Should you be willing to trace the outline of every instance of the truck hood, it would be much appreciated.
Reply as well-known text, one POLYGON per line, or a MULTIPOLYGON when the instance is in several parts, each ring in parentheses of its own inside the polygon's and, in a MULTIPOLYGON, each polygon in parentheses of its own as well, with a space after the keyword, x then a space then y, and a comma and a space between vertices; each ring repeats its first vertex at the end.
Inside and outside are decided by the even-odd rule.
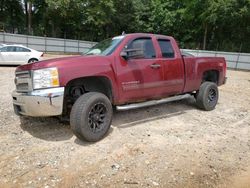
POLYGON ((110 57, 104 56, 71 56, 73 57, 60 58, 52 59, 23 65, 17 67, 16 71, 21 71, 34 70, 41 69, 45 68, 56 67, 59 69, 68 67, 72 66, 75 67, 80 66, 78 67, 92 66, 96 66, 99 64, 110 64, 110 57))

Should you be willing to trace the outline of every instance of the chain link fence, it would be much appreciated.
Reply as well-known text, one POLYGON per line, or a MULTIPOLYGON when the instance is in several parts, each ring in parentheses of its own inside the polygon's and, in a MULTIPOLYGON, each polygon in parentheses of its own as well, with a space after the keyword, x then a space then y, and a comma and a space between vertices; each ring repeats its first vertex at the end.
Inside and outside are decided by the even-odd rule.
MULTIPOLYGON (((13 44, 21 44, 34 49, 45 52, 49 52, 72 53, 83 53, 97 43, 86 41, 75 40, 55 38, 43 37, 32 36, 26 35, 12 34, 0 32, 0 43, 13 44)), ((227 52, 213 51, 196 50, 184 49, 183 51, 190 53, 196 56, 219 57, 224 57, 227 62, 227 66, 230 68, 244 70, 250 70, 250 54, 244 53, 227 52)))
POLYGON ((96 43, 93 42, 76 40, 64 39, 57 38, 41 37, 25 35, 13 34, 6 33, 0 32, 0 43, 9 44, 20 44, 39 51, 48 52, 52 52, 73 53, 82 53, 89 49, 90 48, 96 43))
POLYGON ((228 69, 229 68, 243 70, 250 70, 250 54, 246 53, 225 52, 215 51, 194 50, 187 49, 183 49, 183 51, 184 51, 199 57, 203 56, 208 57, 224 57, 226 60, 228 69))

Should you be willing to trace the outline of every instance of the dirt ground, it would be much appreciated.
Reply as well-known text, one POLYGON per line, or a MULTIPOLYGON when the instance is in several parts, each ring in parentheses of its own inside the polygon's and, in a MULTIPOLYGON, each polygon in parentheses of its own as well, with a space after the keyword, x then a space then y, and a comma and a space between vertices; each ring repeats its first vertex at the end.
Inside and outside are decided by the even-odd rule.
POLYGON ((19 118, 13 113, 11 93, 14 88, 14 73, 15 67, 0 67, 0 183, 0 187, 85 187, 186 187, 194 188, 198 187, 239 188, 250 188, 250 72, 228 71, 228 81, 226 85, 220 88, 220 98, 218 106, 214 111, 206 112, 197 109, 192 98, 185 100, 142 109, 115 113, 111 129, 108 135, 101 141, 97 143, 89 143, 81 141, 72 134, 69 124, 62 124, 55 118, 19 118))

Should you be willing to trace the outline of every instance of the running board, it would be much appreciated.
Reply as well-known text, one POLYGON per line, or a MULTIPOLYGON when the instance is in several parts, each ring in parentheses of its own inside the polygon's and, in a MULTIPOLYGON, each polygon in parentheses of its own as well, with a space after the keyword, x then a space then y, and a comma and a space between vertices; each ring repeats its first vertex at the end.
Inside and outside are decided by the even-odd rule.
POLYGON ((135 109, 140 108, 151 106, 152 106, 165 103, 176 101, 188 98, 192 95, 189 94, 184 94, 186 95, 180 95, 172 97, 162 99, 158 100, 153 100, 140 103, 128 104, 129 105, 116 106, 116 109, 119 111, 123 111, 135 109))

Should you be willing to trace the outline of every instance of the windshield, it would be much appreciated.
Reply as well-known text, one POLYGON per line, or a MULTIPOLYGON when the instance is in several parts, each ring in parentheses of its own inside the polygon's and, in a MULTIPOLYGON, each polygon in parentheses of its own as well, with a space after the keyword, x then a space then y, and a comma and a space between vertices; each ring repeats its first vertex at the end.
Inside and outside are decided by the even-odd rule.
POLYGON ((111 54, 117 47, 124 38, 124 36, 118 36, 120 37, 116 37, 108 39, 107 39, 99 43, 94 46, 88 51, 83 55, 102 55, 106 56, 111 54))

